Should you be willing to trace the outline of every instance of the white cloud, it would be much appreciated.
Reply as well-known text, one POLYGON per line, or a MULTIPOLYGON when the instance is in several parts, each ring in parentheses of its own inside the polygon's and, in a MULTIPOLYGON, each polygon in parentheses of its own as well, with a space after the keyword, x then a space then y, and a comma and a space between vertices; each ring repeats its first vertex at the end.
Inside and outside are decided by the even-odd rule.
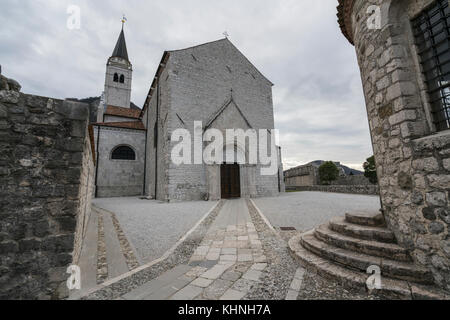
POLYGON ((24 92, 60 98, 98 96, 103 90, 106 59, 111 53, 120 30, 120 20, 124 12, 127 17, 126 36, 129 53, 134 69, 132 99, 137 105, 142 105, 164 50, 178 49, 221 38, 224 31, 229 32, 231 41, 274 83, 274 102, 276 125, 279 130, 285 166, 289 167, 318 159, 339 161, 358 167, 372 152, 363 95, 354 49, 341 34, 336 19, 336 0, 311 1, 307 0, 232 0, 226 1, 194 0, 190 1, 178 0, 155 1, 127 0, 90 1, 86 0, 2 0, 1 21, 6 28, 0 28, 0 60, 4 74, 17 80, 22 84, 24 92), (73 4, 81 7, 81 30, 68 30, 66 26, 68 6, 73 4))

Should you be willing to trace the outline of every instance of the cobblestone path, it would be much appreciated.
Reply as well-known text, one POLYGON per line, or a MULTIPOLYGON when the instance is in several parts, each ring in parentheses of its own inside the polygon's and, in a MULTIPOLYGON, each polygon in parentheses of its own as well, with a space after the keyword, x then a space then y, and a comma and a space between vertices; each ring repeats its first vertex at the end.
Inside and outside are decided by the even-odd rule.
POLYGON ((191 257, 188 265, 178 266, 152 281, 122 296, 123 299, 161 299, 184 300, 200 299, 223 300, 241 300, 260 282, 260 278, 267 265, 267 258, 264 251, 263 246, 251 217, 245 199, 226 201, 223 207, 209 229, 204 238, 191 257))
MULTIPOLYGON (((131 300, 294 300, 317 299, 379 299, 379 297, 362 292, 347 289, 342 284, 323 278, 314 272, 304 269, 292 258, 286 241, 300 231, 283 231, 278 228, 274 229, 252 200, 239 199, 221 201, 193 230, 167 258, 149 266, 143 266, 96 289, 82 299, 131 300)), ((124 244, 123 248, 126 252, 128 247, 124 244)))

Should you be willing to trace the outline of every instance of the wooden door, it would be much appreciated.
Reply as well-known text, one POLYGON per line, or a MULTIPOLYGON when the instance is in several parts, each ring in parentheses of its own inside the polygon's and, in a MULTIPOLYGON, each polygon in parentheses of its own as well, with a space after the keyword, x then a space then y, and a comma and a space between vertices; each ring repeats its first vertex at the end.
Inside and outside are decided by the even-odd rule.
POLYGON ((224 199, 237 198, 241 197, 240 180, 240 169, 238 164, 223 164, 221 167, 221 190, 222 198, 224 199))

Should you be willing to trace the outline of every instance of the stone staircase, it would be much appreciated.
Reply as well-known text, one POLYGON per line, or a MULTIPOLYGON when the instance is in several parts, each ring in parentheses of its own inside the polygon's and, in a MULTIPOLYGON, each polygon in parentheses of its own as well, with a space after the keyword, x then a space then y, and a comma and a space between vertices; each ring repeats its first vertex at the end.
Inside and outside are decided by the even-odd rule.
POLYGON ((408 252, 397 244, 394 234, 387 229, 382 214, 354 213, 347 213, 345 218, 335 218, 328 223, 320 226, 315 229, 300 235, 295 236, 288 242, 292 254, 301 264, 327 278, 337 281, 347 287, 360 290, 367 290, 366 281, 371 274, 367 274, 367 269, 371 266, 378 266, 381 271, 382 289, 376 289, 376 293, 387 299, 449 299, 448 295, 434 287, 432 274, 427 270, 414 264, 408 252))

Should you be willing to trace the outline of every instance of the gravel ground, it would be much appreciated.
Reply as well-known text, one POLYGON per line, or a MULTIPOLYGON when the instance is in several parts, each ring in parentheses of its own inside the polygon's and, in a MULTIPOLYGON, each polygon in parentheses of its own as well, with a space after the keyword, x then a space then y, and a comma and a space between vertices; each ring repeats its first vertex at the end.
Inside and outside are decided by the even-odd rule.
POLYGON ((291 257, 287 244, 283 239, 272 232, 256 211, 253 205, 248 201, 249 212, 263 246, 264 251, 268 261, 268 266, 263 272, 258 285, 254 286, 244 299, 249 300, 285 300, 287 293, 296 271, 299 266, 297 262, 291 257))
POLYGON ((187 238, 187 239, 178 246, 173 253, 169 255, 166 259, 152 266, 133 274, 110 285, 100 289, 82 298, 82 300, 112 300, 120 298, 123 295, 158 277, 167 271, 181 264, 188 264, 190 258, 193 254, 195 250, 200 244, 207 232, 223 206, 223 202, 220 202, 214 210, 210 214, 187 238))
POLYGON ((94 199, 93 204, 98 207, 102 208, 115 213, 124 232, 129 241, 134 248, 141 263, 145 264, 154 260, 160 257, 168 250, 188 231, 218 202, 207 202, 203 201, 176 203, 162 203, 157 201, 141 200, 135 197, 129 197, 127 198, 110 198, 94 199))
POLYGON ((382 300, 382 296, 373 295, 355 290, 347 289, 340 284, 334 281, 326 279, 314 273, 307 271, 304 276, 302 286, 297 300, 382 300))
POLYGON ((355 211, 366 211, 373 212, 377 211, 381 208, 380 201, 378 196, 329 193, 315 192, 293 192, 283 194, 278 197, 262 198, 254 199, 257 206, 275 228, 284 227, 294 227, 300 231, 307 231, 319 225, 327 222, 332 218, 338 216, 343 216, 346 212, 355 211))

